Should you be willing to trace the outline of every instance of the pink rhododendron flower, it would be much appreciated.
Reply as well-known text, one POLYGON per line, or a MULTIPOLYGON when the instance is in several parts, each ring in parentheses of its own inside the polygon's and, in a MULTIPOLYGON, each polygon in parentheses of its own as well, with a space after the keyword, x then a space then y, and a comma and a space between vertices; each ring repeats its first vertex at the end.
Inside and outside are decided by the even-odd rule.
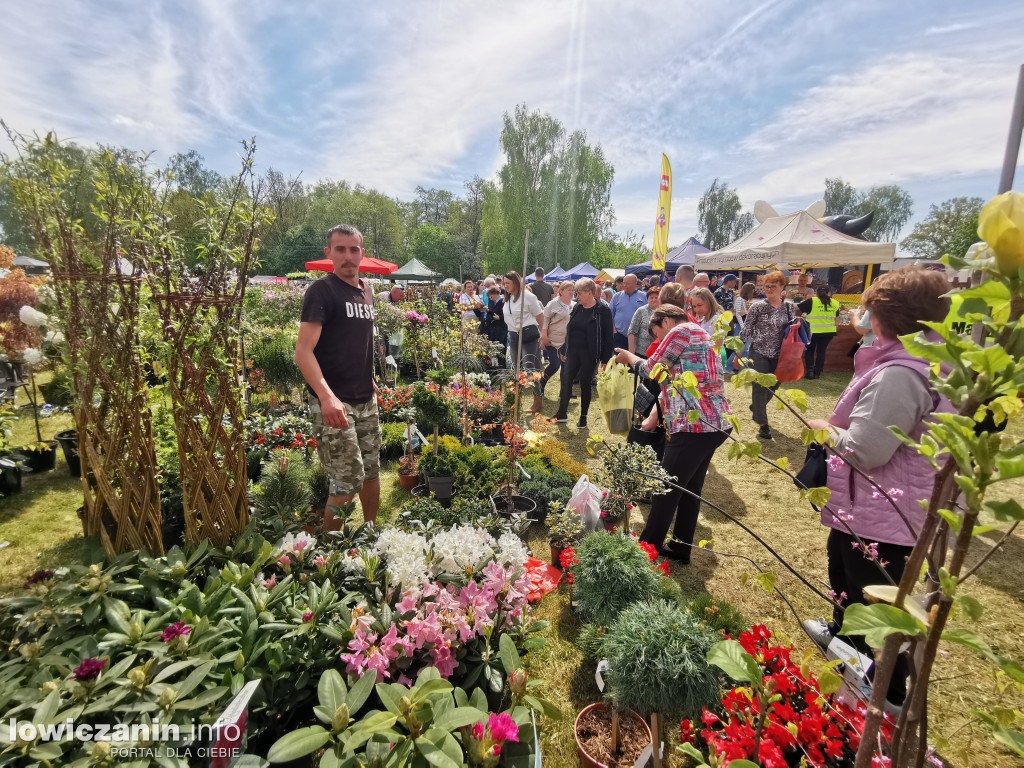
POLYGON ((187 625, 183 622, 176 622, 165 628, 161 634, 161 639, 164 643, 168 643, 179 637, 188 636, 193 628, 187 625))

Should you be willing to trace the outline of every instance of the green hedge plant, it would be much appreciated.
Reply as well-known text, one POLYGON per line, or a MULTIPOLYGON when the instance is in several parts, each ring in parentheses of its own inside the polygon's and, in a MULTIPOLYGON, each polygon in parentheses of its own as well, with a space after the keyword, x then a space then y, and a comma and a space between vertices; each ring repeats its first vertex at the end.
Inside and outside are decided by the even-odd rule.
POLYGON ((574 595, 582 615, 588 620, 600 626, 609 626, 624 609, 636 602, 654 599, 661 596, 663 576, 652 568, 647 556, 631 537, 600 531, 586 537, 575 550, 579 563, 573 566, 574 595))

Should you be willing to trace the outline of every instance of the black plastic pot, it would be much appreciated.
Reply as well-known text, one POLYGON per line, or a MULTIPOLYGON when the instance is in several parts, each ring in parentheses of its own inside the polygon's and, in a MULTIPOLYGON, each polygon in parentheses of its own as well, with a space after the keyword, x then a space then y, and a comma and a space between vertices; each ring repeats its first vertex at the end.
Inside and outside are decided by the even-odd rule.
POLYGON ((35 473, 40 472, 45 472, 54 470, 56 465, 56 454, 58 442, 55 440, 50 442, 50 447, 40 450, 21 450, 25 457, 25 464, 28 469, 35 473))
POLYGON ((438 499, 447 498, 451 498, 454 494, 454 482, 455 478, 452 476, 427 476, 427 483, 430 490, 438 499))
POLYGON ((538 508, 536 502, 528 497, 520 495, 513 495, 510 497, 506 495, 490 496, 490 499, 498 514, 510 514, 507 504, 508 499, 511 498, 514 511, 529 516, 538 508))
MULTIPOLYGON (((411 495, 416 498, 425 498, 430 496, 431 491, 429 487, 426 483, 423 483, 414 487, 411 492, 411 495)), ((437 497, 435 494, 435 500, 445 508, 449 508, 452 502, 452 497, 437 497)))
POLYGON ((9 496, 18 493, 22 490, 22 471, 20 467, 16 466, 0 466, 0 495, 9 496))
POLYGON ((55 435, 56 440, 62 449, 71 477, 81 477, 81 462, 78 450, 77 433, 75 430, 66 430, 55 435))

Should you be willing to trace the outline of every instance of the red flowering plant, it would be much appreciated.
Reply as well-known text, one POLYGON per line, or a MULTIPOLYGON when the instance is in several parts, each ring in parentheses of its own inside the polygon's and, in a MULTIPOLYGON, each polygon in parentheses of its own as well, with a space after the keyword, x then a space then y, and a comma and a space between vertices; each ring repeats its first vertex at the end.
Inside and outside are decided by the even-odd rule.
POLYGON ((245 421, 248 449, 263 448, 267 450, 286 449, 304 449, 309 456, 316 447, 316 442, 312 435, 312 424, 305 407, 286 405, 279 407, 266 409, 257 413, 250 414, 245 421))
MULTIPOLYGON (((822 692, 823 682, 829 688, 838 687, 839 677, 827 669, 821 683, 807 668, 791 661, 792 646, 771 643, 772 634, 764 625, 758 625, 740 635, 739 642, 729 639, 716 643, 708 654, 708 661, 722 669, 728 676, 747 685, 733 688, 723 695, 719 714, 704 708, 699 725, 687 719, 681 722, 680 750, 697 760, 699 766, 706 766, 704 757, 695 745, 698 735, 708 750, 712 765, 727 765, 737 760, 747 760, 768 768, 793 768, 804 765, 820 768, 852 768, 861 739, 866 709, 860 702, 852 707, 844 700, 822 692)), ((887 739, 891 735, 892 723, 888 721, 882 735, 887 739)))
POLYGON ((397 423, 415 419, 415 409, 412 404, 412 386, 385 387, 380 389, 377 399, 379 418, 382 423, 397 423))

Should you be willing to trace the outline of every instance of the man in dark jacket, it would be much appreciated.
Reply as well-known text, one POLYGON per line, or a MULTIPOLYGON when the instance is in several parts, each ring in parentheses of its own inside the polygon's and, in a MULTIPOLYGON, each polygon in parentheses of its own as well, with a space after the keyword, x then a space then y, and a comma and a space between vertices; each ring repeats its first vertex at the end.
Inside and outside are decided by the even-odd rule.
POLYGON ((575 282, 577 301, 570 314, 562 360, 560 402, 554 423, 567 423, 567 413, 573 382, 579 379, 581 408, 578 428, 587 428, 587 417, 592 394, 592 380, 599 367, 607 362, 614 354, 613 334, 614 330, 611 311, 607 304, 598 299, 596 286, 592 279, 584 278, 575 282))

